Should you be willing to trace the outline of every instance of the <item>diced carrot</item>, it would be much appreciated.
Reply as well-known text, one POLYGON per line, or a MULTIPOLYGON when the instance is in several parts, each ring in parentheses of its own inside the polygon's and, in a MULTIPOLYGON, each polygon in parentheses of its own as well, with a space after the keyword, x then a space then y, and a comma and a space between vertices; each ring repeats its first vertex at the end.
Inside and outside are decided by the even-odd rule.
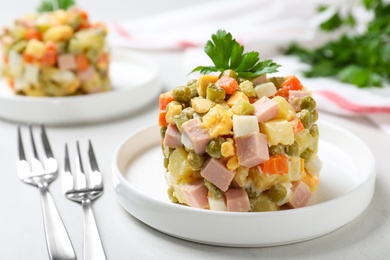
POLYGON ((227 94, 231 95, 232 94, 238 89, 238 83, 234 78, 226 76, 224 76, 222 77, 216 81, 215 85, 224 89, 226 93, 227 94))
POLYGON ((40 32, 35 28, 28 28, 25 36, 26 40, 36 39, 41 40, 42 40, 42 33, 40 32))
POLYGON ((296 76, 289 76, 291 77, 287 77, 287 78, 281 85, 282 88, 287 88, 289 90, 302 90, 303 87, 302 84, 296 76))
POLYGON ((168 113, 164 110, 160 110, 159 115, 159 126, 162 127, 166 127, 168 124, 166 120, 166 113, 168 113))
POLYGON ((159 109, 162 110, 166 110, 167 105, 174 100, 174 98, 172 94, 172 92, 168 92, 160 94, 159 99, 159 109))
POLYGON ((45 51, 43 55, 40 59, 41 64, 44 65, 48 66, 52 66, 56 63, 57 59, 57 47, 54 43, 50 42, 48 42, 45 47, 45 51))
POLYGON ((15 83, 13 79, 8 79, 10 80, 7 80, 9 86, 13 91, 15 88, 15 83))
POLYGON ((250 104, 256 103, 255 102, 259 99, 257 98, 248 97, 249 101, 250 104))
POLYGON ((87 57, 85 54, 78 54, 80 55, 75 55, 75 60, 76 66, 78 71, 81 71, 87 69, 89 66, 90 65, 87 57))
POLYGON ((295 134, 305 129, 304 128, 304 127, 300 119, 298 118, 294 118, 293 120, 289 121, 293 128, 293 133, 295 134))
POLYGON ((23 60, 27 63, 33 63, 35 60, 34 56, 33 56, 29 54, 25 54, 24 52, 23 56, 23 60))
POLYGON ((289 173, 289 160, 287 156, 283 154, 279 154, 271 156, 270 155, 270 159, 264 162, 261 166, 263 174, 279 174, 283 175, 289 173))
POLYGON ((277 96, 281 96, 285 98, 288 98, 289 94, 289 90, 302 90, 303 86, 302 84, 296 76, 288 76, 284 82, 283 82, 275 95, 277 96))

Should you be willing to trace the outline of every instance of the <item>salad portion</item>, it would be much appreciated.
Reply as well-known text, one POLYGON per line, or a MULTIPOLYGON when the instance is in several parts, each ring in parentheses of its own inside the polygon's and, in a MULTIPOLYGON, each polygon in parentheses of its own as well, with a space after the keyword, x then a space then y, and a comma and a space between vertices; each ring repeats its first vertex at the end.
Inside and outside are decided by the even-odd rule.
POLYGON ((11 27, 5 28, 0 37, 0 41, 3 48, 3 67, 2 74, 9 85, 16 94, 30 96, 64 96, 88 94, 111 90, 108 72, 110 58, 106 43, 107 28, 103 23, 91 23, 86 12, 76 7, 72 7, 68 10, 58 10, 37 14, 27 15, 17 19, 11 27))
POLYGON ((216 66, 200 66, 193 70, 206 74, 159 96, 159 124, 161 128, 162 148, 169 197, 173 202, 198 208, 224 211, 245 212, 272 211, 306 206, 318 186, 321 161, 317 155, 319 132, 316 122, 318 118, 315 101, 311 95, 311 91, 304 87, 298 78, 293 75, 282 77, 268 77, 267 74, 276 72, 279 65, 270 60, 260 61, 258 52, 244 53, 244 49, 230 34, 220 29, 205 46, 205 50, 216 66))

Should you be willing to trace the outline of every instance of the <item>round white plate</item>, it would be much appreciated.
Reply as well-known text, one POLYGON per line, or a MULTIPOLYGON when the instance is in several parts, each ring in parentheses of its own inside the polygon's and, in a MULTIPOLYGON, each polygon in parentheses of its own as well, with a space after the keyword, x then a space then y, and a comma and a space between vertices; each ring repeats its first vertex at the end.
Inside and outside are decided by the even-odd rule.
POLYGON ((136 51, 121 49, 113 49, 111 54, 110 75, 113 90, 107 92, 88 95, 67 97, 28 97, 15 95, 6 84, 5 81, 0 79, 0 118, 18 122, 41 123, 54 125, 83 123, 101 121, 126 115, 139 109, 156 98, 162 87, 160 69, 157 63, 149 56, 136 51))
POLYGON ((146 224, 164 233, 180 238, 196 242, 214 245, 242 247, 255 247, 281 245, 311 239, 331 232, 339 228, 356 218, 369 204, 373 196, 376 171, 373 155, 367 145, 351 133, 335 125, 319 121, 320 131, 319 155, 323 162, 319 186, 309 205, 303 208, 272 212, 252 212, 246 213, 213 211, 188 207, 172 203, 167 196, 167 187, 164 177, 163 158, 161 153, 159 127, 154 125, 145 128, 128 137, 118 148, 113 161, 114 183, 117 197, 122 206, 135 217, 146 224))

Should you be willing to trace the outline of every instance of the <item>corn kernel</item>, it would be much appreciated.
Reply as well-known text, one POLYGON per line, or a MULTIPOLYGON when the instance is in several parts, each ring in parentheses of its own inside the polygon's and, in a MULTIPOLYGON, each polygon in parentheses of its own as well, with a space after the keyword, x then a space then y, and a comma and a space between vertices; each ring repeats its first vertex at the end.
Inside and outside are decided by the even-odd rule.
POLYGON ((222 143, 221 148, 221 153, 223 157, 229 157, 234 155, 235 154, 234 147, 232 143, 225 141, 227 142, 222 143))
POLYGON ((226 167, 230 170, 235 170, 240 166, 238 162, 238 158, 235 156, 234 156, 230 158, 227 163, 226 167))

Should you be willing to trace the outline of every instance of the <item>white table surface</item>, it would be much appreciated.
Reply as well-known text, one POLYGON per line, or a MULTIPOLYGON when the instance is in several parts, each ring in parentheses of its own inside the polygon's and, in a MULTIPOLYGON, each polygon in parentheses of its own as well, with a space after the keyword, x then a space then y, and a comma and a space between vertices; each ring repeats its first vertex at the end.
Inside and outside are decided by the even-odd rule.
MULTIPOLYGON (((61 127, 48 127, 47 131, 55 154, 59 159, 63 158, 63 146, 65 141, 70 142, 92 140, 103 176, 105 188, 104 195, 95 202, 93 206, 108 259, 116 260, 129 259, 345 259, 390 259, 390 145, 390 136, 381 132, 365 118, 345 118, 323 113, 320 114, 321 119, 337 124, 357 135, 368 144, 374 154, 377 165, 376 189, 372 202, 364 212, 349 224, 327 235, 309 241, 283 246, 263 248, 231 248, 203 245, 178 239, 159 232, 147 226, 133 217, 124 210, 117 201, 113 187, 111 167, 114 151, 121 141, 132 132, 145 125, 157 120, 157 100, 135 115, 107 122, 85 125, 61 127)), ((37 260, 48 259, 45 242, 39 193, 38 189, 23 183, 18 179, 15 171, 16 149, 16 123, 0 120, 0 259, 15 260, 37 260)), ((80 0, 78 4, 89 9, 92 16, 101 16, 105 20, 116 18, 133 17, 169 9, 174 7, 175 0, 165 1, 166 5, 155 6, 147 8, 153 1, 144 1, 140 4, 130 3, 124 0, 92 1, 80 0), (108 2, 112 7, 108 14, 105 6, 108 2), (124 4, 128 10, 116 8, 124 4)), ((67 200, 62 193, 60 178, 50 185, 51 192, 67 228, 79 259, 82 255, 82 213, 80 205, 67 200)), ((182 52, 150 52, 162 66, 164 88, 171 88, 184 82, 186 73, 180 71, 182 52)), ((15 17, 35 8, 37 1, 11 1, 0 0, 0 25, 8 24, 15 17)), ((181 5, 190 4, 190 1, 180 1, 181 5)), ((318 226, 324 220, 318 218, 318 226)))

